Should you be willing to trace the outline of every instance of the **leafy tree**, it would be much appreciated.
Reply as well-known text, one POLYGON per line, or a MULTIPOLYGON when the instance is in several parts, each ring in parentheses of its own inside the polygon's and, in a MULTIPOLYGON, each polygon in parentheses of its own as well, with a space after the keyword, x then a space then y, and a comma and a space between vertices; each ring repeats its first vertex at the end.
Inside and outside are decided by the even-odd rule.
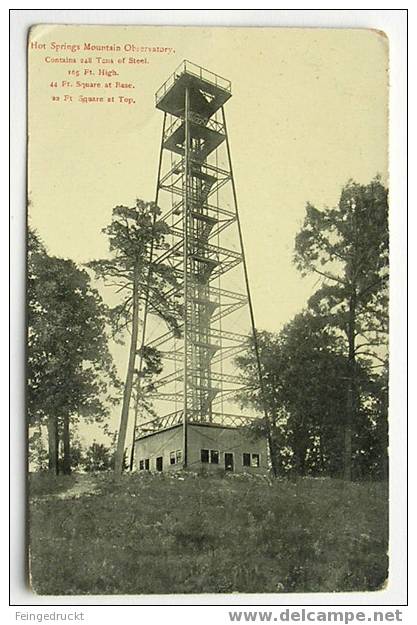
POLYGON ((156 252, 168 249, 166 237, 169 231, 167 224, 158 218, 160 213, 159 209, 153 202, 144 202, 138 199, 134 207, 119 206, 113 209, 112 221, 103 231, 108 237, 112 257, 108 259, 92 260, 87 266, 95 272, 96 277, 103 280, 105 285, 113 287, 121 299, 110 311, 113 329, 113 337, 121 342, 125 330, 130 331, 130 344, 115 461, 115 472, 119 474, 122 472, 130 405, 135 377, 136 364, 138 353, 139 315, 140 301, 148 306, 149 312, 161 317, 171 328, 178 329, 177 320, 181 314, 179 308, 169 308, 165 295, 167 288, 177 286, 176 272, 170 266, 158 260, 156 252))
POLYGON ((384 368, 382 372, 376 373, 368 370, 368 377, 361 375, 358 381, 360 396, 356 418, 357 427, 354 431, 352 462, 354 476, 360 479, 367 478, 388 480, 388 369, 384 368))
POLYGON ((259 382, 259 366, 253 336, 249 337, 246 351, 235 358, 236 365, 242 370, 242 374, 245 381, 245 391, 236 394, 236 400, 240 401, 242 407, 250 406, 258 412, 267 416, 257 420, 248 428, 256 435, 260 435, 268 439, 270 456, 274 476, 282 473, 286 462, 283 441, 285 434, 286 417, 280 396, 279 366, 276 370, 275 337, 273 333, 256 330, 256 337, 261 366, 262 388, 259 382))
POLYGON ((322 284, 310 300, 309 304, 312 310, 324 320, 336 336, 343 336, 345 341, 343 353, 347 356, 348 366, 346 378, 346 406, 344 410, 344 477, 350 481, 352 470, 352 430, 357 416, 360 411, 358 381, 358 362, 368 360, 368 367, 386 367, 386 349, 388 294, 388 255, 389 249, 387 192, 379 178, 375 178, 369 185, 361 185, 351 181, 343 188, 338 205, 334 208, 320 210, 307 203, 305 220, 302 228, 295 238, 295 264, 303 274, 314 273, 322 278, 322 284))
MULTIPOLYGON (((313 448, 319 448, 321 456, 315 463, 316 467, 323 465, 324 446, 333 449, 329 442, 334 436, 334 415, 339 412, 344 400, 339 379, 346 373, 346 361, 332 350, 332 339, 312 314, 306 312, 298 315, 278 333, 262 331, 257 333, 264 386, 264 399, 266 403, 268 424, 261 420, 254 427, 266 432, 269 426, 273 442, 272 448, 278 473, 294 472, 301 475, 311 472, 311 457, 313 448)), ((257 374, 257 363, 251 347, 236 359, 247 380, 247 390, 241 400, 259 410, 263 405, 258 384, 250 386, 257 374)))
POLYGON ((111 470, 114 466, 114 455, 113 450, 103 444, 98 443, 94 441, 87 450, 81 462, 81 466, 88 472, 93 472, 111 470))
POLYGON ((42 428, 39 422, 37 423, 28 434, 29 467, 33 467, 37 471, 44 471, 48 469, 48 452, 44 443, 42 432, 42 428))
POLYGON ((87 272, 78 268, 73 261, 49 256, 36 233, 30 228, 28 242, 28 358, 27 363, 28 389, 27 400, 29 424, 46 423, 48 430, 48 464, 51 471, 58 472, 59 438, 63 444, 63 469, 66 474, 71 471, 70 425, 82 418, 102 421, 108 414, 109 404, 112 400, 110 393, 118 384, 107 343, 106 324, 106 309, 97 291, 91 287, 90 280, 87 272))
MULTIPOLYGON (((308 311, 299 314, 278 333, 258 332, 258 338, 269 424, 258 420, 254 427, 262 433, 266 433, 268 424, 274 440, 275 463, 280 474, 293 473, 300 475, 339 475, 342 468, 343 439, 339 420, 345 409, 347 389, 344 383, 348 369, 347 357, 341 351, 343 343, 342 337, 336 337, 321 319, 308 311)), ((361 410, 357 413, 354 425, 354 438, 353 453, 355 473, 358 477, 379 477, 383 474, 384 452, 386 444, 378 427, 386 421, 386 412, 380 402, 382 378, 365 366, 360 366, 357 373, 361 392, 361 410)), ((242 398, 242 402, 259 409, 263 408, 258 384, 250 386, 251 382, 257 379, 257 363, 251 348, 236 360, 247 380, 249 389, 242 398)))

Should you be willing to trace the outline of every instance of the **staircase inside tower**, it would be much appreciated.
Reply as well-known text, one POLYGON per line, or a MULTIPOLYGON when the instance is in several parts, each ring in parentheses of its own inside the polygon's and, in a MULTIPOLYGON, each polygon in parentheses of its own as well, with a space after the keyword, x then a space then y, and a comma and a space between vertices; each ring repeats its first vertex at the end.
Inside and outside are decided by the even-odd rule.
POLYGON ((221 260, 218 248, 209 244, 210 235, 220 222, 209 203, 209 197, 222 183, 221 174, 208 164, 207 159, 225 140, 223 125, 216 120, 214 114, 230 95, 227 91, 202 80, 197 80, 186 73, 175 76, 174 86, 157 99, 157 107, 170 113, 173 118, 163 136, 163 148, 182 157, 161 181, 161 187, 172 193, 182 193, 182 199, 173 210, 173 215, 187 215, 187 248, 185 256, 187 260, 187 293, 185 297, 185 307, 187 334, 187 404, 189 412, 195 421, 212 421, 212 402, 221 390, 221 381, 214 384, 212 378, 212 360, 221 345, 212 338, 212 317, 218 307, 218 302, 210 300, 210 284, 221 269, 221 260), (186 89, 188 93, 188 110, 186 106, 186 89), (188 123, 188 145, 186 145, 187 125, 188 123))
POLYGON ((201 167, 200 156, 204 139, 193 135, 191 130, 190 147, 191 161, 188 192, 189 211, 188 226, 188 240, 189 278, 191 294, 188 305, 190 319, 188 326, 191 355, 191 382, 192 396, 191 413, 195 420, 211 421, 212 415, 212 403, 220 389, 212 384, 211 361, 217 350, 217 345, 213 342, 211 334, 211 317, 216 307, 210 300, 209 286, 213 271, 218 265, 220 261, 210 250, 209 243, 209 236, 212 229, 217 224, 217 219, 208 214, 207 202, 210 191, 216 181, 216 177, 203 172, 201 167))

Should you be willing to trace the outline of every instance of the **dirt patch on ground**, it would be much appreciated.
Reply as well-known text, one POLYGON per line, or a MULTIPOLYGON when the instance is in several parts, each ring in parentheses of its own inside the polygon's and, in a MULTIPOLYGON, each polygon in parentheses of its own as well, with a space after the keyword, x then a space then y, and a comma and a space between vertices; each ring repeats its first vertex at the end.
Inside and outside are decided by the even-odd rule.
POLYGON ((98 494, 100 490, 95 480, 92 476, 82 475, 78 475, 74 484, 69 488, 63 491, 39 496, 31 499, 34 501, 61 500, 72 499, 77 499, 84 496, 98 494))

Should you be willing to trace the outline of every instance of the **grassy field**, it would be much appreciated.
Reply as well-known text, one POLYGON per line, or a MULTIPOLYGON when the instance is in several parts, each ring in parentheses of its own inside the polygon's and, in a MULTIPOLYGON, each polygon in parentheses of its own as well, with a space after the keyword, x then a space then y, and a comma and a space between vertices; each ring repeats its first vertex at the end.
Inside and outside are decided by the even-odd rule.
POLYGON ((335 479, 305 479, 286 481, 234 476, 219 477, 147 475, 125 475, 117 485, 109 475, 57 477, 39 474, 30 476, 30 552, 31 584, 35 592, 43 594, 100 594, 318 592, 377 590, 383 586, 387 576, 387 484, 379 483, 344 484, 335 479))

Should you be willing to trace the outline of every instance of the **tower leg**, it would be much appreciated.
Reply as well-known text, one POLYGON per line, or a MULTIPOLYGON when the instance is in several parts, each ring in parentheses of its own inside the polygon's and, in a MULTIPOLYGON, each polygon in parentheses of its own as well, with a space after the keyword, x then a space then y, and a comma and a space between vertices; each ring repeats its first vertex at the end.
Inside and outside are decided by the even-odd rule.
POLYGON ((189 97, 189 88, 187 87, 185 91, 185 139, 184 162, 184 183, 183 187, 184 193, 183 218, 183 276, 184 298, 184 356, 183 373, 184 377, 183 384, 183 464, 184 470, 187 466, 188 462, 188 442, 187 438, 188 418, 188 241, 189 219, 189 205, 190 165, 189 161, 190 157, 189 151, 190 147, 190 143, 189 112, 190 108, 189 97))
POLYGON ((278 475, 275 457, 271 425, 266 405, 266 395, 261 363, 260 352, 255 323, 255 319, 249 284, 249 278, 244 247, 242 230, 240 220, 237 199, 237 195, 232 167, 230 147, 229 142, 225 115, 223 106, 221 107, 222 117, 226 140, 227 157, 229 162, 229 168, 231 175, 231 182, 234 202, 235 206, 238 231, 241 249, 243 266, 248 302, 256 360, 257 364, 261 394, 263 406, 264 417, 266 422, 268 442, 272 471, 274 476, 278 475))

